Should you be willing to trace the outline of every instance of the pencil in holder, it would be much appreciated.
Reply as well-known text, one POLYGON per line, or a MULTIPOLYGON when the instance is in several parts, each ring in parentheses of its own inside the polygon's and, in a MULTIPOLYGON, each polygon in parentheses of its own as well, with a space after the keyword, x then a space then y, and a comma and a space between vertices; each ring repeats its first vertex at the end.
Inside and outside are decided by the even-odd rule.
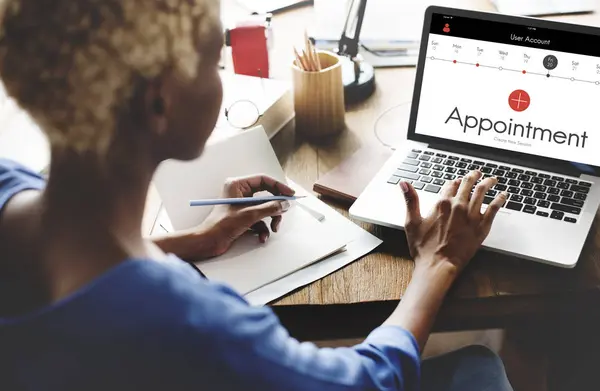
POLYGON ((321 71, 306 71, 295 61, 292 66, 296 123, 296 132, 311 139, 336 135, 345 130, 345 113, 344 90, 342 78, 342 69, 339 57, 332 53, 319 50, 318 54, 321 66, 321 71))

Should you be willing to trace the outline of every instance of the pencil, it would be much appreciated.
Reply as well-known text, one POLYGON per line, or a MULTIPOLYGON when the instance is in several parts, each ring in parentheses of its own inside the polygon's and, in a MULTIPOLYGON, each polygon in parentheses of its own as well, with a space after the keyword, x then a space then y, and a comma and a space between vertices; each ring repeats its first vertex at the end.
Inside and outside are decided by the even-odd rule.
POLYGON ((197 200, 190 200, 189 204, 193 207, 200 206, 230 205, 244 205, 259 204, 274 201, 292 201, 300 199, 305 198, 305 196, 265 196, 263 197, 256 197, 234 198, 211 199, 197 200))
POLYGON ((294 52, 297 59, 298 65, 302 70, 307 71, 309 70, 304 58, 300 55, 295 47, 294 48, 294 52))

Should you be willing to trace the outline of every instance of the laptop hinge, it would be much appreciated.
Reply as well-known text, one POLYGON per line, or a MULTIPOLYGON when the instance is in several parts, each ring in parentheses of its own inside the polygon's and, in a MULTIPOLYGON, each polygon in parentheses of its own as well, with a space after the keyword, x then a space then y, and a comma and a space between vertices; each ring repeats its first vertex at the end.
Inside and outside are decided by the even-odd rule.
POLYGON ((460 154, 491 160, 502 162, 513 165, 517 165, 564 175, 578 177, 582 174, 582 171, 572 164, 565 162, 559 162, 549 159, 541 157, 537 157, 530 159, 521 158, 509 156, 499 156, 499 154, 489 153, 482 151, 474 150, 471 148, 432 143, 428 146, 433 149, 437 149, 460 154))

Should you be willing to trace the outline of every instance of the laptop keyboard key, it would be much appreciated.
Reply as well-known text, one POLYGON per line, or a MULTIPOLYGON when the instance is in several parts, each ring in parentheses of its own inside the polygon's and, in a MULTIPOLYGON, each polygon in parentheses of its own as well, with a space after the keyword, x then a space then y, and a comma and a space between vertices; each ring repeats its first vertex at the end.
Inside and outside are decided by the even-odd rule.
POLYGON ((558 181, 560 182, 564 181, 564 178, 557 176, 552 176, 552 180, 558 181))
POLYGON ((496 197, 494 196, 496 196, 498 192, 496 190, 490 189, 486 194, 486 196, 496 197))
POLYGON ((518 173, 514 172, 507 172, 506 175, 506 177, 510 179, 514 179, 518 177, 518 173))
POLYGON ((455 161, 448 159, 444 161, 444 164, 448 166, 453 166, 457 163, 455 161))
POLYGON ((443 162, 443 159, 438 157, 431 159, 431 162, 434 163, 439 163, 443 162))
POLYGON ((497 179, 499 184, 506 184, 508 180, 507 178, 503 177, 498 177, 497 179))
POLYGON ((433 169, 438 171, 442 171, 444 170, 444 166, 442 165, 435 165, 434 164, 433 169))
POLYGON ((531 176, 535 177, 537 174, 536 172, 530 171, 525 171, 525 174, 531 176))
POLYGON ((494 197, 488 196, 484 196, 483 203, 483 204, 487 204, 486 205, 491 203, 494 199, 494 197))
POLYGON ((553 211, 550 217, 553 219, 560 220, 564 217, 564 213, 560 211, 553 211))
POLYGON ((427 162, 422 162, 420 165, 420 167, 425 168, 431 168, 432 166, 432 164, 427 162))
POLYGON ((518 179, 522 181, 526 181, 526 182, 530 180, 531 178, 531 176, 523 174, 519 175, 518 179))
POLYGON ((572 223, 576 223, 577 221, 576 219, 569 217, 565 217, 564 220, 566 222, 572 223))
POLYGON ((446 167, 445 172, 450 173, 454 173, 458 170, 456 168, 452 167, 446 167))
POLYGON ((492 174, 496 176, 501 177, 505 175, 507 173, 503 170, 499 170, 497 169, 493 171, 492 174))
POLYGON ((537 192, 534 194, 534 198, 545 200, 547 196, 545 193, 541 192, 537 192))
POLYGON ((439 186, 428 184, 429 185, 425 186, 425 191, 438 194, 441 188, 440 186, 439 186))
POLYGON ((468 164, 464 162, 461 162, 457 163, 455 167, 463 169, 467 167, 468 165, 468 164))
POLYGON ((580 181, 579 184, 580 186, 587 187, 591 187, 592 185, 592 184, 588 182, 580 181))
POLYGON ((547 190, 547 193, 555 195, 558 195, 560 193, 560 189, 552 187, 547 190))
POLYGON ((570 198, 563 197, 560 201, 561 203, 566 205, 573 206, 578 208, 582 208, 584 205, 584 201, 574 199, 570 198))
POLYGON ((536 184, 542 184, 544 180, 540 177, 534 177, 532 178, 531 179, 531 183, 536 184))
POLYGON ((462 162, 471 163, 472 161, 472 159, 465 158, 461 158, 460 161, 462 162))
POLYGON ((522 210, 523 206, 523 204, 516 202, 510 201, 506 203, 506 208, 511 210, 520 211, 522 210))
POLYGON ((542 217, 547 217, 550 215, 547 212, 539 211, 535 214, 542 217))
POLYGON ((575 193, 574 196, 575 199, 585 201, 587 197, 587 195, 582 193, 575 193))
POLYGON ((510 186, 512 187, 509 187, 507 191, 510 193, 517 194, 521 191, 520 190, 518 187, 510 186))
POLYGON ((547 187, 543 185, 535 185, 533 189, 535 191, 541 192, 545 192, 547 191, 547 187))
POLYGON ((523 189, 522 189, 520 193, 520 195, 526 196, 527 197, 531 197, 533 194, 534 193, 533 190, 523 189))
POLYGON ((561 189, 569 189, 570 186, 574 186, 572 185, 567 184, 569 183, 563 182, 559 182, 557 185, 558 188, 561 189))
POLYGON ((446 154, 440 153, 436 153, 436 156, 443 158, 446 158, 447 156, 446 154))
POLYGON ((458 161, 459 159, 458 157, 454 156, 449 156, 448 159, 458 161))
POLYGON ((419 162, 417 160, 411 159, 405 159, 403 163, 404 164, 408 165, 417 166, 419 165, 419 162))
POLYGON ((537 205, 538 207, 543 208, 549 208, 550 206, 550 202, 545 200, 538 200, 537 205))
POLYGON ((512 194, 512 196, 510 198, 511 201, 520 202, 522 202, 524 198, 523 196, 516 194, 512 194))
POLYGON ((535 186, 530 182, 522 182, 521 184, 521 188, 530 190, 531 189, 535 186))
POLYGON ((431 173, 431 176, 435 178, 439 178, 443 177, 443 173, 436 171, 435 171, 431 173))
POLYGON ((589 189, 590 188, 577 185, 571 185, 570 190, 577 192, 583 193, 585 194, 589 193, 589 189))
POLYGON ((568 177, 565 181, 567 182, 565 183, 573 184, 577 184, 578 182, 578 181, 574 179, 569 179, 568 177))
POLYGON ((419 160, 424 161, 428 161, 432 158, 430 156, 426 155, 422 155, 419 159, 419 160))
POLYGON ((467 169, 472 171, 473 170, 478 170, 482 167, 480 165, 472 164, 468 166, 467 169))
POLYGON ((544 185, 552 187, 555 187, 557 182, 555 180, 547 179, 544 181, 544 185))
POLYGON ((431 170, 427 169, 423 169, 419 171, 419 174, 422 175, 429 175, 431 172, 431 170))
POLYGON ((415 180, 419 179, 419 175, 414 173, 409 172, 400 170, 398 170, 393 174, 396 176, 406 179, 415 180))
POLYGON ((418 180, 425 183, 431 183, 433 179, 433 178, 427 176, 423 176, 418 180))
POLYGON ((390 184, 396 185, 400 182, 401 178, 397 176, 392 176, 388 181, 387 183, 390 184))
POLYGON ((524 170, 517 168, 512 168, 511 172, 512 171, 517 173, 520 174, 524 173, 524 170))
POLYGON ((414 166, 412 166, 403 164, 398 167, 399 170, 406 171, 414 173, 418 171, 419 169, 418 167, 414 166))
POLYGON ((574 192, 568 190, 564 190, 559 194, 563 197, 565 197, 572 198, 574 194, 574 192))
POLYGON ((464 176, 468 174, 469 172, 468 170, 462 169, 460 170, 458 170, 457 174, 460 176, 464 176))
POLYGON ((536 207, 531 205, 525 205, 523 209, 523 212, 531 214, 534 214, 536 211, 536 207))
POLYGON ((445 181, 441 179, 434 179, 433 184, 439 186, 443 186, 445 183, 445 181))
POLYGON ((475 160, 474 162, 473 160, 473 164, 481 166, 485 165, 485 162, 481 161, 479 161, 475 160))
POLYGON ((482 167, 480 170, 481 172, 485 174, 489 174, 492 173, 493 169, 494 168, 488 167, 482 167))
POLYGON ((546 179, 550 179, 550 175, 541 173, 538 173, 537 177, 538 176, 540 178, 546 179))
POLYGON ((556 195, 549 195, 547 198, 548 201, 553 202, 558 202, 560 201, 560 197, 556 195))
POLYGON ((553 203, 550 208, 550 209, 567 213, 578 215, 581 213, 581 209, 576 207, 571 206, 557 203, 553 203))
POLYGON ((508 181, 508 185, 511 186, 519 187, 521 183, 521 182, 515 179, 513 179, 508 181))
POLYGON ((451 174, 445 174, 443 178, 445 180, 453 180, 457 177, 455 175, 451 174))
POLYGON ((412 184, 415 189, 418 190, 422 190, 424 188, 425 184, 426 183, 420 182, 415 182, 412 184))
POLYGON ((417 153, 422 153, 422 151, 417 149, 413 149, 412 152, 417 153))
POLYGON ((511 167, 507 166, 500 165, 498 168, 502 170, 509 171, 511 170, 511 167))
POLYGON ((498 168, 498 165, 493 163, 486 163, 485 166, 493 168, 498 168))
POLYGON ((417 153, 409 153, 407 156, 407 158, 414 159, 415 159, 419 156, 418 155, 417 153))
POLYGON ((502 184, 498 184, 494 186, 494 189, 500 191, 505 191, 507 190, 507 186, 502 184))
POLYGON ((425 151, 424 154, 427 155, 434 155, 434 152, 429 151, 425 151))

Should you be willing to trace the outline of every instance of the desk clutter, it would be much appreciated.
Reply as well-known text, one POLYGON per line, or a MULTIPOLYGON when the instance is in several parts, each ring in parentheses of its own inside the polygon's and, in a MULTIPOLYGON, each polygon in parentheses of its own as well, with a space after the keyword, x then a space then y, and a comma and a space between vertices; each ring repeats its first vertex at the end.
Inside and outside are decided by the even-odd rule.
POLYGON ((160 165, 155 176, 155 184, 164 206, 155 225, 155 233, 167 232, 191 228, 201 223, 210 213, 211 207, 191 208, 188 200, 219 198, 225 178, 249 175, 260 172, 286 182, 296 190, 296 195, 305 197, 292 202, 292 208, 284 215, 280 231, 272 235, 266 244, 259 244, 257 236, 249 234, 239 239, 225 255, 195 264, 211 279, 226 282, 244 294, 253 305, 264 305, 296 289, 326 276, 356 260, 376 248, 381 241, 344 217, 292 181, 286 178, 262 126, 207 145, 203 154, 200 158, 190 162, 168 161, 160 165))

